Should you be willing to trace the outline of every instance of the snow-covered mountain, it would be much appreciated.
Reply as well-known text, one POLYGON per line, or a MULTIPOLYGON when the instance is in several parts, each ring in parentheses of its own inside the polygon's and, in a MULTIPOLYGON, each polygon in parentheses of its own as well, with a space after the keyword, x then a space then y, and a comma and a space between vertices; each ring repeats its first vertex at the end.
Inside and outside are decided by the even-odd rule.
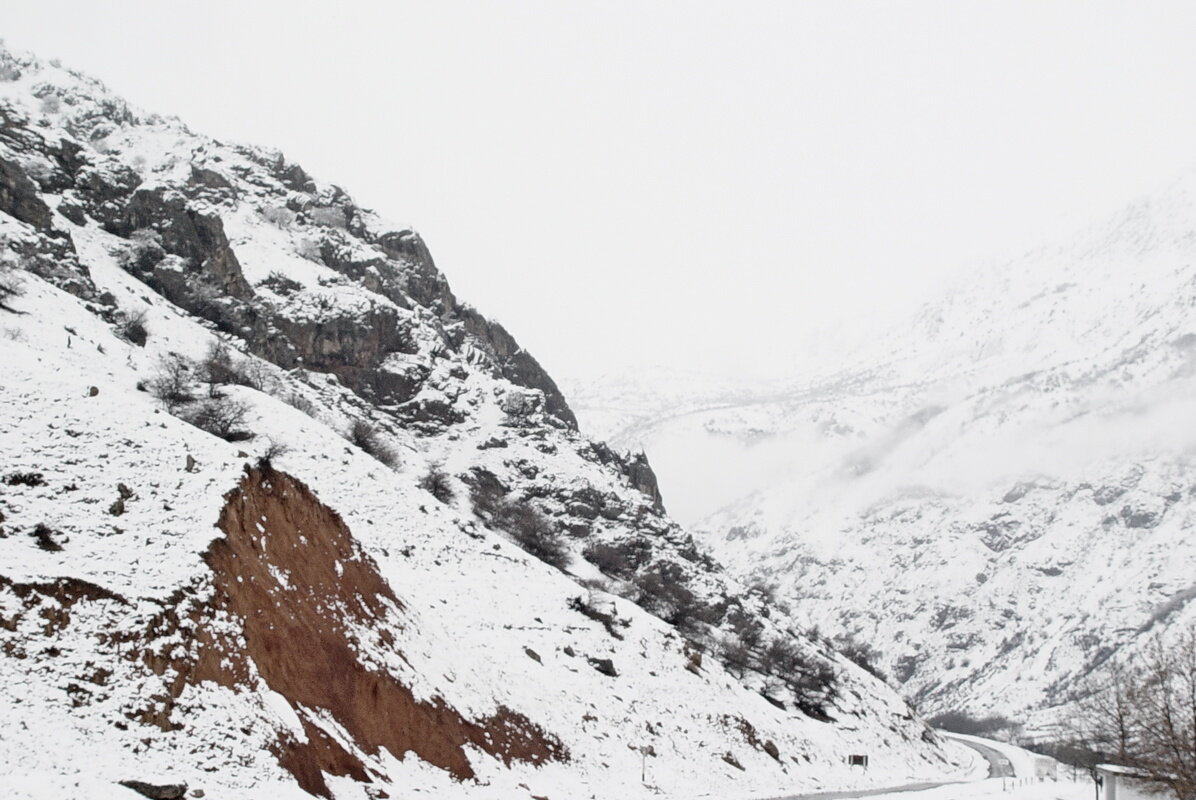
POLYGON ((928 730, 897 694, 820 640, 803 637, 793 616, 732 578, 665 514, 651 467, 578 432, 572 412, 553 381, 504 330, 456 298, 417 233, 392 226, 275 152, 219 142, 125 104, 92 79, 0 48, 0 671, 0 778, 7 797, 136 797, 121 781, 190 786, 190 796, 378 798, 415 795, 507 798, 772 795, 810 788, 940 778, 967 771, 972 760, 928 730), (863 752, 872 758, 867 774, 849 769, 843 756, 863 752))
POLYGON ((687 393, 684 381, 671 382, 654 415, 628 405, 622 384, 582 390, 576 401, 584 426, 593 407, 611 440, 645 448, 660 472, 664 491, 688 469, 703 491, 689 508, 670 507, 685 521, 701 517, 695 528, 738 575, 770 582, 808 621, 830 635, 846 633, 878 649, 891 676, 923 711, 996 712, 1046 725, 1074 679, 1114 652, 1135 648, 1161 627, 1192 620, 1187 601, 1196 596, 1196 543, 1189 534, 1196 512, 1196 177, 1189 176, 1060 246, 1045 247, 971 276, 902 329, 790 386, 687 393), (722 449, 726 457, 710 464, 694 455, 722 449), (743 476, 757 483, 743 491, 743 476))

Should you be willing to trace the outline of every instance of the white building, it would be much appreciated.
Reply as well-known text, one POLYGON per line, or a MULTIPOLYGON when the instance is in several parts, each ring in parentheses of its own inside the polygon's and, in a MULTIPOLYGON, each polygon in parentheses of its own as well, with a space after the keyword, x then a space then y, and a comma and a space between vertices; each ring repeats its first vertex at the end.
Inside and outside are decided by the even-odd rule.
POLYGON ((1151 785, 1142 780, 1138 771, 1125 767, 1107 764, 1097 765, 1098 779, 1100 783, 1100 800, 1161 800, 1165 796, 1155 791, 1151 785))

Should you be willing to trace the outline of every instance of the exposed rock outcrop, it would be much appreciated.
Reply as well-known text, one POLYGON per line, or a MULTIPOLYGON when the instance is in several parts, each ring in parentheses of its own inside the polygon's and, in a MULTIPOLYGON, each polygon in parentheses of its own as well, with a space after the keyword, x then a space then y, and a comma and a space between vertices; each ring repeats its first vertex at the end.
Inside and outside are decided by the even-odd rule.
MULTIPOLYGON (((229 496, 218 525, 226 536, 214 543, 206 558, 212 570, 215 593, 209 613, 239 620, 245 650, 222 653, 223 659, 251 661, 262 681, 292 704, 308 733, 307 743, 285 737, 279 744, 280 761, 309 793, 331 797, 321 772, 368 780, 365 766, 318 727, 309 710, 325 710, 363 753, 375 756, 382 747, 399 757, 409 752, 465 781, 475 775, 464 748, 473 746, 508 763, 514 760, 536 763, 568 757, 558 741, 512 710, 501 708, 492 717, 469 721, 439 700, 420 701, 395 678, 361 652, 370 646, 357 638, 367 630, 383 651, 401 649, 401 602, 354 540, 338 514, 318 501, 304 485, 282 473, 253 470, 229 496)), ((228 672, 217 679, 235 685, 242 678, 228 672)))

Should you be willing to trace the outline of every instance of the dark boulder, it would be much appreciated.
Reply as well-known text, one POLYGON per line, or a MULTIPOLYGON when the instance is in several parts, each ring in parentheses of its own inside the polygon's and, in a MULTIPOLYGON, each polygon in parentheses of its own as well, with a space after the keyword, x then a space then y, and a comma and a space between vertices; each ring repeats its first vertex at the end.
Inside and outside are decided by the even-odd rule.
POLYGON ((186 784, 179 784, 157 785, 135 780, 120 781, 121 785, 152 800, 180 800, 185 797, 188 788, 186 784))

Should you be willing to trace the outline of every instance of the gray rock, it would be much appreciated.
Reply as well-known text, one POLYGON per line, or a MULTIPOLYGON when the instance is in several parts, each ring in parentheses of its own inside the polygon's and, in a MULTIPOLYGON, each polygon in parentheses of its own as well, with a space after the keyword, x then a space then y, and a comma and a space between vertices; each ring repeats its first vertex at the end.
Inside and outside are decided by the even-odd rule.
POLYGON ((179 784, 157 785, 135 780, 123 780, 120 784, 152 800, 180 800, 185 797, 187 790, 187 784, 179 784))

